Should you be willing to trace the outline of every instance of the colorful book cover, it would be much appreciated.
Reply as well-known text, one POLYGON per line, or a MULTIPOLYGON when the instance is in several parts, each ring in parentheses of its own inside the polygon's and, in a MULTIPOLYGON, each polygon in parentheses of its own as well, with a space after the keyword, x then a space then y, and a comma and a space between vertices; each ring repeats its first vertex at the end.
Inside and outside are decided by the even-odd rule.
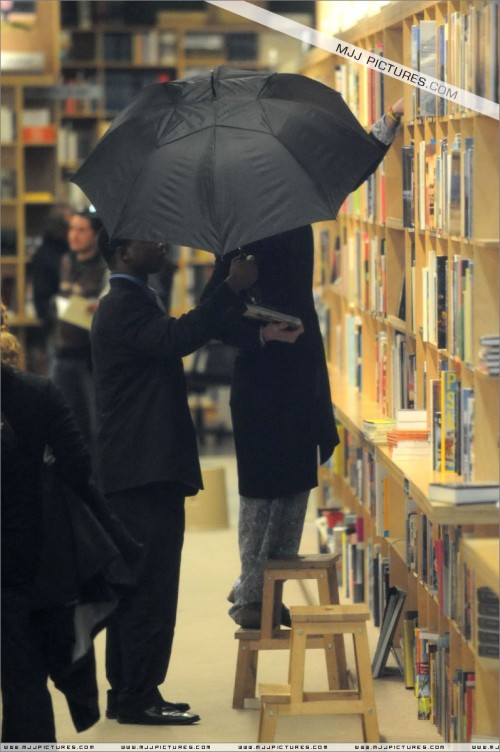
POLYGON ((433 231, 436 227, 436 143, 435 139, 431 139, 425 146, 425 228, 433 231))
POLYGON ((416 668, 418 716, 418 720, 429 720, 431 713, 430 677, 429 663, 418 663, 416 668))
MULTIPOLYGON (((437 45, 436 22, 433 20, 422 20, 420 23, 420 35, 419 70, 423 73, 435 78, 437 74, 437 45)), ((419 113, 420 117, 436 116, 437 112, 437 99, 436 95, 425 89, 420 89, 420 109, 419 113)))
POLYGON ((436 313, 437 335, 437 345, 438 349, 446 349, 448 342, 448 304, 447 281, 447 256, 436 256, 437 291, 436 301, 437 309, 436 313))
POLYGON ((460 381, 457 375, 454 371, 449 370, 441 372, 441 395, 442 417, 441 465, 441 472, 456 472, 457 466, 457 409, 460 381))
POLYGON ((431 437, 432 459, 432 469, 438 472, 441 468, 442 453, 441 446, 441 379, 432 379, 430 384, 431 388, 431 437))
POLYGON ((402 146, 402 177, 403 199, 403 227, 414 228, 414 142, 409 145, 402 146))
POLYGON ((456 134, 451 150, 448 156, 449 160, 449 170, 448 174, 449 182, 448 198, 449 202, 448 207, 448 234, 452 236, 459 236, 461 227, 461 143, 460 134, 456 134))

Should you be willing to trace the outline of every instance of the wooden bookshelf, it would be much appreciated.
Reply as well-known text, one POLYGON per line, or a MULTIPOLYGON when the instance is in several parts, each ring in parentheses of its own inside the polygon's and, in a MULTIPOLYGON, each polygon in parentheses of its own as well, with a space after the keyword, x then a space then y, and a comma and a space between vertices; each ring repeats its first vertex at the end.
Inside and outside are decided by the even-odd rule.
POLYGON ((38 325, 31 298, 30 265, 31 255, 44 230, 48 210, 58 197, 57 172, 57 137, 58 115, 55 100, 49 93, 58 80, 58 54, 59 4, 43 2, 36 2, 35 13, 15 19, 15 23, 2 22, 1 36, 2 54, 20 56, 20 60, 12 59, 2 70, 1 102, 2 108, 2 132, 1 153, 3 186, 1 199, 2 221, 1 253, 2 257, 2 297, 9 309, 9 322, 24 341, 25 327, 38 325))
MULTIPOLYGON (((477 369, 481 336, 499 333, 498 121, 451 105, 424 115, 424 103, 414 101, 414 88, 386 75, 383 82, 353 63, 315 49, 302 72, 342 91, 350 107, 368 129, 389 104, 404 96, 405 115, 402 127, 377 175, 348 199, 335 221, 315 224, 315 279, 331 379, 332 396, 343 442, 330 466, 320 468, 319 509, 331 507, 363 519, 365 600, 373 599, 372 565, 368 557, 373 550, 389 561, 390 583, 407 591, 405 610, 419 610, 419 626, 449 637, 440 657, 447 663, 443 691, 458 704, 460 672, 475 674, 474 734, 498 737, 498 660, 481 658, 465 624, 463 596, 470 574, 498 594, 499 512, 494 504, 453 507, 428 500, 428 483, 462 478, 472 464, 471 480, 499 481, 499 377, 486 376, 477 369), (394 459, 387 445, 370 442, 363 431, 363 421, 394 416, 397 408, 427 409, 429 430, 433 425, 432 384, 444 370, 457 374, 464 397, 468 389, 474 400, 473 449, 445 472, 433 466, 432 459, 394 459), (431 144, 437 150, 457 145, 459 200, 451 209, 445 183, 434 180, 431 144), (436 257, 446 257, 447 319, 444 328, 438 329, 438 299, 428 295, 423 282, 430 277, 436 257), (414 197, 410 224, 403 211, 403 147, 414 147, 414 197), (463 281, 464 307, 458 308, 455 296, 463 281), (464 180, 471 155, 466 153, 472 143, 472 168, 468 185, 464 180), (440 550, 446 552, 446 570, 439 569, 440 550), (400 357, 405 366, 403 374, 397 366, 400 357), (434 580, 435 565, 442 579, 434 580)), ((448 46, 469 62, 461 80, 447 57, 445 80, 491 99, 488 58, 472 54, 488 41, 474 38, 477 18, 482 17, 484 31, 490 27, 483 2, 438 2, 395 2, 341 35, 347 41, 413 68, 412 40, 416 27, 436 34, 448 22, 448 46), (473 30, 464 35, 464 18, 473 30), (481 75, 475 66, 485 65, 481 75)), ((435 723, 446 741, 466 741, 450 720, 457 708, 448 704, 435 723)), ((451 155, 439 163, 451 168, 451 155)))

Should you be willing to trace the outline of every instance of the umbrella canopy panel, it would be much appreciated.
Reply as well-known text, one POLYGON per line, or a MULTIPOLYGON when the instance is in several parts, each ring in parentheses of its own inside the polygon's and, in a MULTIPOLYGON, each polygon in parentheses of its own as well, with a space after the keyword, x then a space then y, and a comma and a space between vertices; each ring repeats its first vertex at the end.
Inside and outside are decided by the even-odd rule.
POLYGON ((308 78, 294 74, 266 74, 220 68, 209 77, 146 87, 121 113, 73 178, 91 200, 111 236, 157 240, 207 249, 221 254, 257 239, 323 219, 334 218, 346 196, 380 160, 385 152, 368 136, 337 92, 308 78))

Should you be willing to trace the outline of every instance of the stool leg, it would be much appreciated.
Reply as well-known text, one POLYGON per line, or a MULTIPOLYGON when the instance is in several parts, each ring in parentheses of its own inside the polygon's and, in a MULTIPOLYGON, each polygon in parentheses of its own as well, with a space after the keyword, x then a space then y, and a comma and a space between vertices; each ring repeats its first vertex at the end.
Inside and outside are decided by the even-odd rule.
POLYGON ((261 638, 271 639, 273 635, 273 626, 276 622, 276 618, 278 618, 277 624, 279 625, 280 618, 275 615, 281 612, 282 595, 283 587, 283 582, 275 579, 272 573, 264 571, 263 596, 262 604, 261 627, 261 638))
MULTIPOLYGON (((333 636, 333 651, 332 648, 332 637, 328 636, 325 637, 325 655, 328 677, 329 689, 348 689, 348 675, 344 641, 343 635, 338 634, 333 636)), ((319 600, 321 605, 339 605, 339 597, 337 577, 335 569, 331 568, 326 575, 322 575, 318 581, 318 588, 319 600)))
POLYGON ((251 650, 240 640, 239 644, 232 706, 235 709, 244 709, 245 698, 251 698, 255 697, 256 683, 258 660, 258 651, 251 650))
POLYGON ((258 737, 258 742, 273 742, 275 738, 278 712, 278 709, 276 705, 266 703, 262 703, 261 707, 258 737))
POLYGON ((366 626, 364 623, 357 627, 353 635, 359 694, 363 705, 362 721, 364 740, 366 742, 379 742, 380 739, 374 691, 366 626))
POLYGON ((289 671, 288 679, 290 687, 290 699, 292 703, 298 702, 299 703, 303 702, 305 662, 307 643, 307 635, 303 628, 292 623, 292 632, 290 640, 289 671))

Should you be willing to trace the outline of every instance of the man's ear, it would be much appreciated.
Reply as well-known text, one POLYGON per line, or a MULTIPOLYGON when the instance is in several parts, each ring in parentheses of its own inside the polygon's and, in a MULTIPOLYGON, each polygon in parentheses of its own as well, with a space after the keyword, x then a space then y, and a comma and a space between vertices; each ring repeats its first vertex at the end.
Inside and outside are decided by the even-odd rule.
POLYGON ((124 244, 117 247, 117 253, 120 259, 124 261, 128 260, 128 244, 124 244))

